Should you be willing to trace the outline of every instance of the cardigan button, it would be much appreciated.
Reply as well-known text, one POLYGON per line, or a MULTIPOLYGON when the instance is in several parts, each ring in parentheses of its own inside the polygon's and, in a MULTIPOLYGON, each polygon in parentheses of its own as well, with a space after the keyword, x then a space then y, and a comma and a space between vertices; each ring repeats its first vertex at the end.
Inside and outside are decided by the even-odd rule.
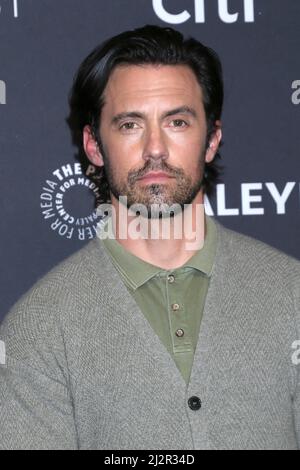
POLYGON ((196 396, 191 396, 188 401, 188 405, 191 410, 196 411, 200 409, 202 405, 201 400, 196 396))

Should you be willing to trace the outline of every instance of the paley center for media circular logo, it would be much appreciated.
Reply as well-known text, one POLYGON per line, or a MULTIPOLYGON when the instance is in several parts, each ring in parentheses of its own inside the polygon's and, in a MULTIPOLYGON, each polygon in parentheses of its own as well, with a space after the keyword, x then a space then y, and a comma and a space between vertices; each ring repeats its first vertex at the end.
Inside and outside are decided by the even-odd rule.
POLYGON ((44 220, 48 222, 51 229, 61 237, 68 239, 76 239, 83 241, 94 238, 97 232, 97 226, 102 218, 97 210, 96 206, 100 196, 97 184, 91 180, 89 176, 96 172, 95 167, 90 165, 85 174, 80 163, 64 165, 52 172, 51 177, 44 183, 40 197, 40 205, 44 220))

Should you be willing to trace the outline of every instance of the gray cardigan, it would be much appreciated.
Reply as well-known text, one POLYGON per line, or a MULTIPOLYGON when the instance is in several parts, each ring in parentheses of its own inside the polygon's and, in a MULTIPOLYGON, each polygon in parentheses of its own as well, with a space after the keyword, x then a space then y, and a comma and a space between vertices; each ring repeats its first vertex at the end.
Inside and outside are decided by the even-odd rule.
POLYGON ((42 279, 13 307, 0 328, 0 338, 6 345, 6 364, 0 367, 0 449, 147 449, 151 450, 232 449, 300 449, 300 365, 292 363, 292 344, 300 338, 300 262, 260 242, 227 229, 217 222, 218 232, 217 253, 206 301, 190 382, 187 387, 175 364, 124 285, 104 248, 102 241, 97 238, 56 267, 42 279), (187 401, 194 396, 201 400, 201 409, 191 409, 187 401))

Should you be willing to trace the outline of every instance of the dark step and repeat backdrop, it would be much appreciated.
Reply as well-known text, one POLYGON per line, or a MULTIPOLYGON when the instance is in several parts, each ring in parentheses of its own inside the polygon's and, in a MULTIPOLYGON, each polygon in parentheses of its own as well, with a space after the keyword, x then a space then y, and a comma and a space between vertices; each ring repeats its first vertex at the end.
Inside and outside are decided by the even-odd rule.
POLYGON ((220 220, 224 225, 257 238, 295 257, 300 259, 300 177, 299 173, 300 107, 300 2, 295 0, 18 0, 0 0, 0 147, 1 157, 0 188, 1 228, 0 321, 16 300, 53 266, 93 238, 97 221, 94 203, 97 189, 88 176, 94 172, 93 166, 86 169, 77 159, 66 120, 68 113, 68 95, 74 74, 80 62, 97 44, 112 35, 147 23, 175 27, 186 35, 192 35, 217 51, 223 61, 226 93, 223 120, 224 144, 221 151, 224 174, 214 197, 206 200, 206 211, 220 220))

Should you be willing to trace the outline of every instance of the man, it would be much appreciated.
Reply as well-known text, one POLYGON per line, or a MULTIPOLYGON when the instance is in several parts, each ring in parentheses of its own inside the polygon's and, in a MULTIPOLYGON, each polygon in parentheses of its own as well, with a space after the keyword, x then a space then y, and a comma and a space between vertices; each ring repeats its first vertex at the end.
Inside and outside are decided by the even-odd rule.
POLYGON ((221 118, 223 94, 221 65, 215 52, 193 39, 184 40, 181 34, 169 28, 147 26, 115 37, 95 49, 81 65, 74 82, 71 97, 72 112, 81 134, 83 147, 89 160, 101 169, 102 212, 111 212, 103 220, 96 238, 41 279, 15 306, 3 322, 0 337, 6 348, 6 364, 0 368, 0 449, 300 449, 300 395, 299 366, 294 346, 300 337, 300 262, 260 242, 227 229, 203 213, 203 198, 211 189, 218 175, 216 160, 221 139, 221 118))

